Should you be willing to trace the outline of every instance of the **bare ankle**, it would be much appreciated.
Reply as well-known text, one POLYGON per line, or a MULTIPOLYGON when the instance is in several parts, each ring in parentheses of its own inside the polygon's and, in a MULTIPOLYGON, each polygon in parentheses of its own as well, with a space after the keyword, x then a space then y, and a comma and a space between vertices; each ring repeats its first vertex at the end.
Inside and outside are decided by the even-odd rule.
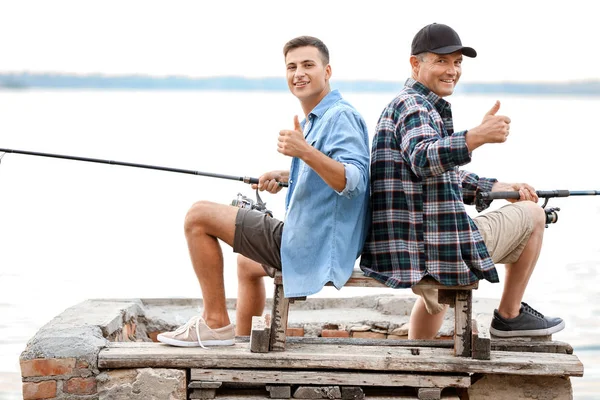
POLYGON ((515 313, 514 309, 505 308, 499 307, 498 312, 502 318, 507 319, 512 319, 517 317, 520 313, 520 306, 515 313))
POLYGON ((230 325, 231 323, 228 317, 227 318, 219 317, 205 317, 205 322, 209 328, 213 329, 217 329, 230 325))

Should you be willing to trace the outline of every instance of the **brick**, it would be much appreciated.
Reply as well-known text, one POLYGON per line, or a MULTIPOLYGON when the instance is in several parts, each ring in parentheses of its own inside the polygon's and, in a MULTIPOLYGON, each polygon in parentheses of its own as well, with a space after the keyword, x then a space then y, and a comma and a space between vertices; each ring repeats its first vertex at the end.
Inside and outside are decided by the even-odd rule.
POLYGON ((89 367, 89 363, 85 360, 77 360, 75 368, 78 369, 88 369, 89 367))
POLYGON ((353 338, 374 339, 384 339, 386 338, 386 334, 374 332, 353 332, 352 336, 353 338))
POLYGON ((350 337, 350 333, 348 332, 349 331, 336 329, 337 330, 327 329, 323 329, 321 333, 321 337, 341 338, 345 338, 350 337))
POLYGON ((124 324, 122 328, 122 341, 135 341, 136 330, 136 326, 135 322, 131 321, 131 322, 124 324))
POLYGON ((154 342, 158 342, 157 336, 162 332, 158 331, 154 331, 152 332, 148 332, 147 334, 150 339, 154 342))
POLYGON ((298 328, 287 328, 286 335, 288 336, 303 337, 305 332, 304 333, 304 328, 300 327, 298 328))
POLYGON ((76 363, 76 358, 66 358, 62 359, 58 358, 56 359, 44 359, 22 360, 20 363, 22 377, 49 376, 66 375, 72 373, 76 363))
POLYGON ((57 382, 53 380, 51 381, 45 381, 37 383, 33 382, 24 382, 22 387, 23 395, 23 399, 27 400, 50 399, 56 397, 57 387, 57 382))
POLYGON ((67 381, 66 382, 63 388, 64 391, 72 394, 89 395, 97 393, 97 388, 96 379, 92 377, 93 378, 72 378, 67 381))

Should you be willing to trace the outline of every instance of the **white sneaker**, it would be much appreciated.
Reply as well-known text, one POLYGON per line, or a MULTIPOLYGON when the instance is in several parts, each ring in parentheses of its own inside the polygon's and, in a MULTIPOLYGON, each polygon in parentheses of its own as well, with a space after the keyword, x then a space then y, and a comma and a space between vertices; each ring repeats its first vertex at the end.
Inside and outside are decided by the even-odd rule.
POLYGON ((227 346, 235 344, 235 335, 234 326, 230 324, 222 328, 212 329, 206 324, 203 318, 199 316, 194 316, 188 322, 175 330, 171 332, 163 332, 157 336, 157 340, 163 343, 174 346, 183 347, 200 347, 205 348, 205 346, 227 346))

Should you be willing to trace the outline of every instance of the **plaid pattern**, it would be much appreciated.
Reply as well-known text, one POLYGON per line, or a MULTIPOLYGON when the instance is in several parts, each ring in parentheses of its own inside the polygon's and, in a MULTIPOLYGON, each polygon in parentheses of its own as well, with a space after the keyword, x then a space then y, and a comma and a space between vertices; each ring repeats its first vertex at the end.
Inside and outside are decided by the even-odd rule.
MULTIPOLYGON (((424 276, 430 275, 444 285, 466 285, 482 279, 498 283, 497 272, 479 232, 465 209, 465 204, 474 204, 477 191, 489 191, 496 180, 484 178, 458 168, 472 160, 465 141, 466 131, 454 133, 450 104, 413 79, 408 79, 402 91, 385 109, 379 119, 371 151, 371 226, 361 259, 361 268, 365 274, 378 280, 393 288, 407 288, 419 282, 424 276)), ((489 206, 489 202, 477 205, 477 210, 481 211, 489 206)))

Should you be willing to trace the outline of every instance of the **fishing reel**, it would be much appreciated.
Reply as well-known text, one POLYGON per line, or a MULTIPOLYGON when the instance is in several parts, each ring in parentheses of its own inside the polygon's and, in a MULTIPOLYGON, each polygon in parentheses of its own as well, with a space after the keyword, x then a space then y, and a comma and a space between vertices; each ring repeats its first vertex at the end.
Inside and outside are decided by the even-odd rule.
POLYGON ((560 211, 560 208, 556 207, 552 207, 548 208, 544 208, 545 213, 546 217, 546 221, 545 222, 547 228, 548 224, 555 223, 558 221, 558 213, 556 212, 560 211))
POLYGON ((259 193, 257 188, 256 190, 256 196, 257 200, 256 201, 240 193, 237 194, 237 198, 232 201, 231 205, 241 208, 245 208, 259 211, 264 213, 273 218, 273 213, 266 208, 266 203, 261 200, 259 193))
POLYGON ((548 203, 549 199, 547 196, 545 199, 544 197, 544 202, 541 207, 544 209, 545 215, 546 216, 545 223, 546 228, 547 228, 549 224, 556 223, 558 220, 558 211, 560 211, 560 207, 552 207, 546 208, 546 207, 548 203))

